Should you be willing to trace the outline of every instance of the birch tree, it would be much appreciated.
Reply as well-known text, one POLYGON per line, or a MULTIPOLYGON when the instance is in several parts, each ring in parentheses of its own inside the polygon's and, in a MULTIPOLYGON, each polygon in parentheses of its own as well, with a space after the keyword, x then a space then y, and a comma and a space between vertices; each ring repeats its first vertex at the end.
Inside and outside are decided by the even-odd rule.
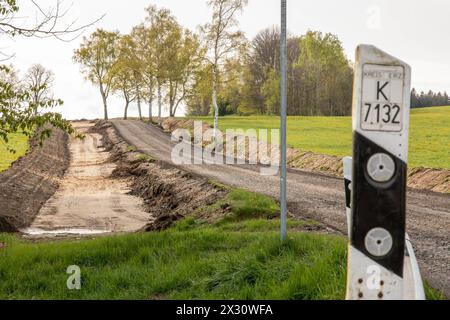
MULTIPOLYGON (((139 68, 137 59, 135 55, 134 44, 130 35, 126 35, 121 37, 118 43, 118 55, 117 60, 110 71, 112 76, 112 90, 119 93, 125 99, 124 114, 124 119, 127 120, 128 116, 129 104, 135 101, 139 98, 140 77, 138 76, 139 68)), ((139 105, 138 107, 140 116, 142 120, 142 113, 139 105)))
POLYGON ((169 103, 169 111, 170 117, 175 117, 177 111, 180 105, 187 97, 191 92, 196 71, 201 65, 203 58, 204 51, 201 47, 198 37, 188 30, 184 30, 183 35, 176 41, 172 42, 173 46, 170 50, 171 54, 168 58, 172 62, 172 66, 168 71, 168 82, 167 99, 169 103))
POLYGON ((180 27, 169 10, 165 9, 159 9, 155 6, 151 6, 146 9, 148 15, 145 21, 150 24, 150 37, 153 41, 154 54, 153 59, 154 74, 156 83, 158 106, 158 122, 160 123, 162 115, 163 99, 163 89, 167 82, 168 74, 168 70, 174 66, 170 60, 172 44, 180 38, 180 27))
POLYGON ((219 85, 221 68, 226 59, 234 55, 242 44, 244 37, 242 32, 237 29, 238 25, 237 15, 241 13, 249 0, 209 0, 208 5, 213 9, 212 21, 203 27, 202 32, 206 35, 207 46, 209 50, 207 58, 212 67, 212 100, 214 111, 214 137, 216 137, 219 117, 219 109, 217 100, 219 85))
POLYGON ((141 100, 147 99, 148 104, 148 115, 150 122, 153 117, 153 107, 155 84, 155 51, 153 42, 155 34, 150 27, 147 27, 143 24, 133 28, 131 35, 135 45, 136 63, 141 83, 138 99, 138 104, 141 104, 141 100))

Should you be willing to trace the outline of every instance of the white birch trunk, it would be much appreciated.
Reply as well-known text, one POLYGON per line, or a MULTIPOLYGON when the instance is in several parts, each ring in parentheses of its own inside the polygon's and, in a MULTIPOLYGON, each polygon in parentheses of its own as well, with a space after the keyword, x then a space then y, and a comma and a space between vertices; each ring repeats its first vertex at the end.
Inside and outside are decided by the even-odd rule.
POLYGON ((162 110, 162 86, 159 80, 158 81, 158 124, 161 124, 162 110))
POLYGON ((214 111, 214 133, 213 131, 214 136, 214 140, 216 139, 217 135, 218 128, 219 114, 219 109, 217 101, 217 76, 216 71, 213 71, 213 86, 212 99, 214 111))

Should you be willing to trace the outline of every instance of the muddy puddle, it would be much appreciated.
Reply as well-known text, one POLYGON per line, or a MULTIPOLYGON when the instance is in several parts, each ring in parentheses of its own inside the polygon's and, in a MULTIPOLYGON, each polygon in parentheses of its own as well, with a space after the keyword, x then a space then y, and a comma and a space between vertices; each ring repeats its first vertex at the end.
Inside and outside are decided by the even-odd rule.
POLYGON ((105 234, 110 233, 110 231, 104 230, 80 229, 75 228, 73 229, 64 229, 50 230, 46 230, 35 228, 28 228, 20 230, 21 232, 27 235, 34 236, 53 236, 76 235, 81 235, 79 236, 88 235, 94 235, 105 234))

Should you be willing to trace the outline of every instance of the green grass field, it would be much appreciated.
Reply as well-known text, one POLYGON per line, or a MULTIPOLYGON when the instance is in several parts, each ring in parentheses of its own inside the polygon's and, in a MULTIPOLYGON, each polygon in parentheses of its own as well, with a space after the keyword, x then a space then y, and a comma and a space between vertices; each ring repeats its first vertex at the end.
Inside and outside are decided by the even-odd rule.
POLYGON ((9 136, 9 141, 7 145, 0 141, 0 172, 5 170, 10 167, 11 163, 13 162, 25 154, 28 148, 28 137, 22 134, 17 133, 9 136), (11 153, 8 149, 8 147, 16 151, 15 153, 11 153))
POLYGON ((289 221, 290 240, 283 244, 279 240, 279 221, 261 218, 280 212, 274 199, 242 190, 233 190, 226 198, 216 204, 200 210, 216 210, 224 201, 232 206, 232 215, 225 220, 220 220, 214 224, 209 224, 190 218, 181 221, 172 229, 159 233, 145 233, 102 237, 94 240, 53 242, 49 243, 29 243, 10 235, 0 235, 0 295, 0 299, 344 299, 345 288, 346 239, 339 236, 300 233, 298 229, 315 222, 289 221), (65 270, 73 264, 81 268, 82 290, 68 291, 66 284, 68 276, 65 270))
MULTIPOLYGON (((40 243, 29 243, 12 235, 0 234, 0 299, 204 299, 283 299, 308 300, 345 299, 347 239, 341 236, 306 233, 301 232, 302 228, 316 222, 288 221, 289 240, 282 244, 279 239, 279 220, 263 219, 280 209, 271 198, 241 190, 233 190, 227 198, 205 210, 213 210, 223 202, 232 204, 232 217, 213 224, 206 224, 192 218, 185 219, 169 230, 158 233, 141 233, 103 237, 92 240, 64 241, 40 243), (81 268, 81 290, 71 290, 67 288, 67 268, 73 264, 81 268)), ((427 287, 428 299, 443 299, 442 295, 427 287)))
POLYGON ((345 240, 334 236, 323 236, 293 233, 286 244, 280 244, 276 222, 254 220, 234 226, 185 228, 190 225, 185 223, 181 230, 175 229, 159 233, 138 234, 110 237, 87 241, 34 244, 22 243, 11 237, 1 236, 0 241, 5 241, 9 247, 0 251, 0 299, 343 299, 345 287, 345 240), (71 264, 81 267, 82 290, 69 291, 66 286, 67 277, 66 270, 71 264))
MULTIPOLYGON (((410 154, 410 166, 417 167, 450 168, 450 107, 437 107, 412 111, 411 121, 410 154)), ((288 117, 288 145, 299 150, 310 151, 317 153, 340 156, 350 156, 352 152, 352 126, 350 117, 288 117)), ((219 120, 219 126, 221 130, 232 129, 272 129, 279 128, 279 118, 266 116, 253 116, 249 117, 224 117, 219 120)), ((193 119, 202 120, 211 124, 211 117, 198 117, 193 119)))

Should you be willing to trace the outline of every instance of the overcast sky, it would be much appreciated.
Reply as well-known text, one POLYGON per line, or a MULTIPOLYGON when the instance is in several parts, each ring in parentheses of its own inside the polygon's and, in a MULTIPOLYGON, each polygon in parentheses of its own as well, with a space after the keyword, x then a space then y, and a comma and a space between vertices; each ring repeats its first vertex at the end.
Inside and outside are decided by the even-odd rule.
MULTIPOLYGON (((353 60, 356 46, 360 43, 373 44, 410 64, 413 69, 413 85, 420 90, 445 90, 450 92, 450 42, 447 37, 450 30, 450 1, 440 0, 288 0, 289 30, 291 34, 303 34, 308 30, 316 30, 335 33, 342 42, 348 57, 353 60)), ((67 43, 52 39, 41 40, 17 37, 13 40, 2 38, 2 51, 16 54, 11 62, 23 71, 34 63, 39 63, 53 70, 56 76, 55 95, 65 101, 65 105, 60 111, 69 119, 102 117, 101 99, 97 88, 84 80, 79 71, 79 66, 72 61, 73 50, 79 46, 82 38, 67 43)), ((191 29, 210 20, 210 12, 206 5, 206 0, 129 0, 66 0, 66 6, 72 5, 70 15, 65 18, 67 23, 77 18, 80 25, 92 21, 105 14, 105 18, 96 25, 86 30, 85 35, 89 35, 95 28, 116 29, 123 33, 129 32, 133 26, 144 20, 144 8, 150 4, 155 4, 170 9, 182 25, 191 29)), ((266 27, 279 24, 279 0, 250 0, 249 5, 240 19, 241 26, 248 38, 252 38, 258 31, 266 27)), ((23 21, 35 19, 35 10, 30 5, 30 0, 19 0, 23 21)), ((110 116, 121 116, 123 107, 120 99, 110 99, 110 116)), ((57 0, 36 0, 44 8, 54 6, 57 0)), ((131 115, 136 115, 136 106, 131 107, 131 115)))

